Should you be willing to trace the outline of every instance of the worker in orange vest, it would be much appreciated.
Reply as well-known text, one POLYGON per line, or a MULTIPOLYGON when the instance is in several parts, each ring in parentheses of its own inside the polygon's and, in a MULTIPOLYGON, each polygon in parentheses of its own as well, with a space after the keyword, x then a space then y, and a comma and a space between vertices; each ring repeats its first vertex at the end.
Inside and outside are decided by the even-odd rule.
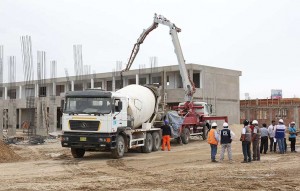
POLYGON ((164 125, 160 127, 162 130, 162 139, 163 137, 162 149, 160 150, 164 151, 165 150, 165 146, 166 144, 169 152, 171 149, 170 143, 170 139, 172 134, 170 124, 169 126, 169 122, 168 120, 164 120, 164 125))
POLYGON ((214 121, 211 126, 211 128, 208 134, 208 144, 210 144, 211 150, 211 161, 214 162, 219 162, 217 161, 216 160, 217 148, 219 140, 219 135, 216 129, 217 127, 217 125, 214 121))

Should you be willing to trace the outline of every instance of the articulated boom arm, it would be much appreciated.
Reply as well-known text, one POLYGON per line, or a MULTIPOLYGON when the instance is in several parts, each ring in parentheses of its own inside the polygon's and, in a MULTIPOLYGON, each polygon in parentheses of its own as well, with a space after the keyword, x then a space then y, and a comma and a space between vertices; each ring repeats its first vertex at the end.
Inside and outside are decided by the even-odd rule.
POLYGON ((125 69, 121 71, 121 79, 122 77, 122 73, 125 71, 131 70, 130 69, 134 60, 136 56, 139 51, 140 44, 142 44, 149 33, 153 30, 158 27, 158 24, 162 24, 170 27, 170 33, 175 50, 175 54, 176 54, 179 66, 180 72, 181 78, 182 76, 183 85, 185 92, 185 101, 192 101, 193 95, 195 92, 195 87, 193 82, 191 81, 186 68, 185 62, 182 51, 177 33, 181 32, 181 29, 177 27, 174 23, 172 23, 164 17, 161 15, 157 16, 157 14, 155 14, 153 23, 149 28, 145 29, 138 39, 137 40, 131 53, 129 60, 125 69))

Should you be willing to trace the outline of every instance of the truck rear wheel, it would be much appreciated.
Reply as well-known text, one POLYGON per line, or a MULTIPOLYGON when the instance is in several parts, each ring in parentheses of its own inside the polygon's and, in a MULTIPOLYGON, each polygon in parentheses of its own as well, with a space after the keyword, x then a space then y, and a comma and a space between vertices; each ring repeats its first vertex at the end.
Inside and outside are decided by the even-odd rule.
POLYGON ((85 149, 79 148, 71 148, 71 153, 74 158, 82 158, 83 157, 85 153, 85 149))
POLYGON ((190 138, 190 134, 189 129, 185 128, 184 128, 182 133, 181 138, 183 144, 188 144, 190 138))
POLYGON ((144 146, 142 148, 142 152, 146 153, 150 153, 152 151, 153 145, 153 139, 151 134, 149 133, 147 133, 146 136, 146 138, 144 142, 144 146))
POLYGON ((158 132, 153 132, 152 135, 153 142, 153 146, 152 151, 158 151, 160 147, 161 143, 161 138, 158 132))
POLYGON ((123 136, 119 135, 118 135, 116 139, 116 146, 112 151, 112 157, 116 159, 121 158, 124 156, 125 150, 125 142, 123 136))

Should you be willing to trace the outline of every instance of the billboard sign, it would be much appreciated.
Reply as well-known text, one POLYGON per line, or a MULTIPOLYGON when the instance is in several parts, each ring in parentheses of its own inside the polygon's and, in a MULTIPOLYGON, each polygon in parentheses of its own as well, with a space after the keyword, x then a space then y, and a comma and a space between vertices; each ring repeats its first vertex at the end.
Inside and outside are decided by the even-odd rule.
POLYGON ((282 97, 282 90, 280 89, 272 89, 271 92, 271 98, 274 99, 281 99, 282 97))

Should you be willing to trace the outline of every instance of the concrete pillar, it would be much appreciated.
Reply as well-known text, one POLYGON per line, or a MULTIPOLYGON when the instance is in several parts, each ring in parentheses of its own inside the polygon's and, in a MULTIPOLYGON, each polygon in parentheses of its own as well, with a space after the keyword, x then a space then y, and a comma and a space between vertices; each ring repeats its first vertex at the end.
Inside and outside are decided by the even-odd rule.
POLYGON ((56 83, 54 81, 52 84, 52 95, 55 96, 56 96, 56 83))
POLYGON ((150 78, 148 74, 146 77, 146 84, 150 84, 150 82, 149 78, 150 78))
POLYGON ((47 113, 46 115, 47 108, 45 102, 45 100, 41 99, 42 100, 37 100, 36 109, 36 115, 37 121, 36 130, 36 134, 42 136, 47 136, 46 118, 47 113))
POLYGON ((115 89, 116 86, 115 83, 116 79, 115 81, 115 76, 113 76, 112 81, 112 91, 115 91, 116 87, 115 89))
POLYGON ((4 100, 7 100, 7 87, 4 87, 4 100))
POLYGON ((0 106, 0 140, 4 139, 3 138, 3 100, 0 100, 2 102, 0 106))
POLYGON ((54 98, 50 100, 49 109, 49 133, 56 132, 57 130, 57 105, 55 105, 55 96, 54 98))
POLYGON ((126 85, 126 82, 127 78, 125 77, 123 77, 123 87, 127 86, 126 85))
POLYGON ((22 99, 22 86, 20 84, 19 89, 19 99, 22 99))
POLYGON ((20 107, 18 110, 18 117, 19 125, 19 129, 23 128, 22 127, 22 110, 20 107))
POLYGON ((72 79, 71 84, 71 91, 74 91, 74 81, 72 79))
POLYGON ((95 88, 94 87, 94 79, 91 79, 91 83, 90 81, 91 85, 91 89, 95 88))
POLYGON ((38 97, 39 89, 39 85, 37 84, 35 84, 35 97, 38 97))
POLYGON ((136 84, 139 85, 139 74, 136 74, 136 84))
POLYGON ((162 76, 163 76, 163 81, 162 86, 163 84, 163 89, 167 89, 167 73, 164 69, 162 76))
POLYGON ((298 131, 299 129, 299 110, 297 106, 295 106, 294 109, 294 123, 295 121, 297 128, 298 126, 298 131))
POLYGON ((8 130, 7 135, 10 136, 15 136, 16 134, 16 125, 17 121, 16 108, 16 104, 15 102, 11 102, 8 107, 8 130))

